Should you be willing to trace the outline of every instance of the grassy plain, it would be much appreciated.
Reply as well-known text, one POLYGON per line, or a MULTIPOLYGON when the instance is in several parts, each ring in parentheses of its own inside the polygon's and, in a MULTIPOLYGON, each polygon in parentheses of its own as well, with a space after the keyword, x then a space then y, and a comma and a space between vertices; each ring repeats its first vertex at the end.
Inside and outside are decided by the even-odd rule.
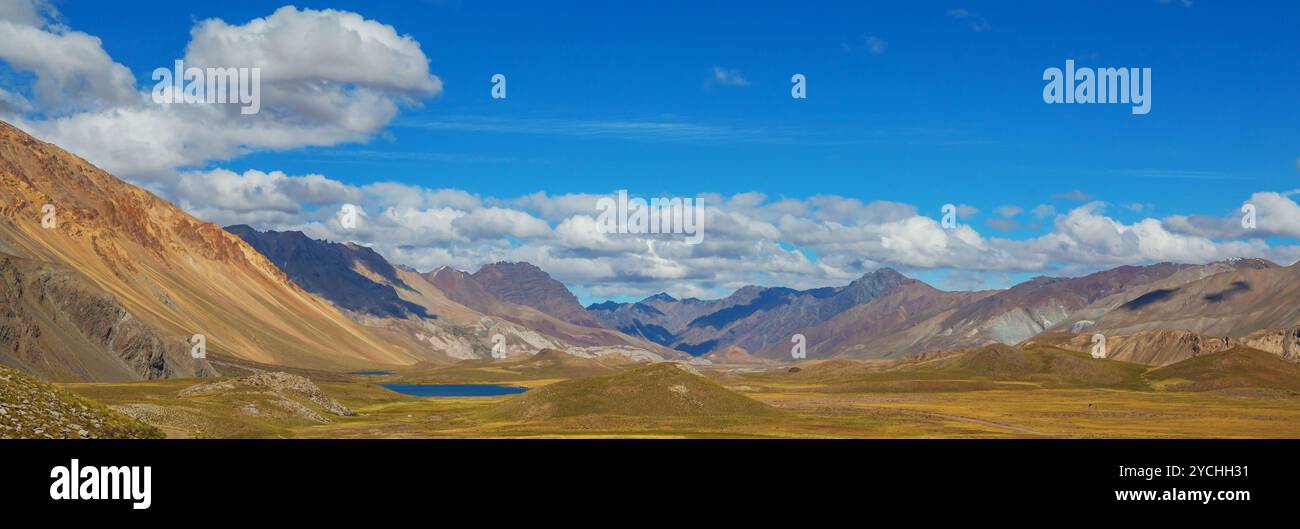
POLYGON ((1147 380, 1152 370, 1130 364, 1093 360, 1060 351, 1031 351, 1022 358, 1002 350, 986 357, 922 360, 899 364, 839 361, 803 364, 796 372, 784 367, 713 366, 699 373, 708 379, 690 383, 664 378, 664 371, 623 365, 609 374, 577 365, 578 376, 565 377, 561 369, 544 369, 545 378, 484 362, 381 376, 346 375, 315 378, 321 390, 356 412, 357 416, 330 416, 327 424, 301 418, 250 415, 241 411, 258 404, 256 395, 213 395, 183 398, 177 394, 199 380, 177 380, 115 384, 65 384, 64 388, 110 406, 144 406, 158 413, 144 419, 173 437, 457 438, 578 437, 768 438, 991 438, 1024 437, 1146 438, 1191 437, 1300 438, 1300 394, 1284 389, 1238 387, 1199 391, 1169 391, 1167 380, 1147 380), (436 398, 404 396, 378 385, 382 382, 482 383, 487 380, 532 388, 554 387, 517 396, 436 398), (681 392, 700 413, 643 403, 660 397, 671 405, 672 392, 681 392), (598 400, 600 413, 583 413, 574 399, 588 393, 598 400), (552 410, 546 413, 520 412, 524 408, 552 410), (638 405, 620 405, 621 394, 638 405))

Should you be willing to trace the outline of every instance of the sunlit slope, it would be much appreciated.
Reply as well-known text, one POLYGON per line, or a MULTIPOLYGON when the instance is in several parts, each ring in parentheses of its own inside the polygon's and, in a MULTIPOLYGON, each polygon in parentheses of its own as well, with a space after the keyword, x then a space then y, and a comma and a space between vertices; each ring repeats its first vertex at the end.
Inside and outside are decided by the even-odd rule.
POLYGON ((180 337, 166 337, 134 317, 110 295, 90 283, 73 270, 48 263, 32 261, 0 253, 0 330, 0 364, 18 368, 48 380, 69 381, 119 381, 215 375, 216 371, 206 360, 193 358, 189 345, 180 337))
POLYGON ((410 355, 368 333, 327 303, 301 290, 271 263, 237 237, 193 217, 148 192, 128 184, 53 145, 35 139, 8 124, 0 123, 0 239, 5 249, 20 256, 60 264, 73 269, 113 296, 133 315, 167 335, 187 338, 195 333, 205 335, 209 354, 224 354, 262 363, 331 369, 378 364, 408 364, 415 361, 410 355), (57 228, 41 227, 42 208, 46 203, 56 207, 57 228))
POLYGON ((676 363, 658 363, 614 374, 573 379, 533 389, 502 403, 489 414, 500 419, 529 420, 588 415, 607 415, 632 417, 727 416, 764 416, 778 413, 775 409, 729 389, 676 363))
POLYGON ((1188 359, 1175 364, 1153 370, 1146 376, 1156 385, 1173 391, 1202 391, 1235 388, 1275 389, 1300 393, 1300 365, 1289 362, 1273 354, 1244 347, 1236 347, 1229 350, 1188 359))

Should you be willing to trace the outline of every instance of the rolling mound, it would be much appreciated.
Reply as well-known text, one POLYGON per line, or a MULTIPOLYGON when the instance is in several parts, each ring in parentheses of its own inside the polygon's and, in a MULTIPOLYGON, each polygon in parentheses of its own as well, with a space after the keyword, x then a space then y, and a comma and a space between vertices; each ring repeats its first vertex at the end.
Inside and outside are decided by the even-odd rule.
POLYGON ((1040 344, 1020 348, 994 343, 980 348, 951 352, 936 352, 894 361, 870 361, 836 360, 808 362, 800 365, 798 371, 755 373, 747 376, 771 382, 781 382, 799 385, 821 385, 820 391, 843 392, 902 392, 957 391, 995 389, 1032 389, 1036 387, 1106 387, 1145 390, 1149 388, 1141 376, 1147 366, 1102 359, 1093 359, 1089 355, 1040 344))
POLYGON ((87 400, 61 390, 52 385, 12 369, 0 367, 0 438, 159 438, 163 436, 159 430, 87 400))
POLYGON ((989 379, 1035 382, 1048 386, 1083 387, 1122 387, 1132 389, 1146 389, 1141 376, 1145 370, 1145 366, 1112 360, 1091 358, 1088 354, 1040 345, 1017 348, 1000 344, 995 344, 937 360, 931 363, 917 364, 916 369, 932 369, 956 375, 962 374, 989 379))
POLYGON ((524 374, 536 376, 573 377, 591 376, 612 373, 617 369, 600 359, 579 357, 554 349, 544 349, 535 354, 524 357, 502 368, 524 374))
POLYGON ((1206 391, 1231 388, 1252 388, 1277 389, 1300 393, 1300 365, 1289 362, 1271 353, 1239 346, 1223 352, 1200 356, 1150 371, 1146 377, 1163 389, 1178 391, 1206 391))
MULTIPOLYGON (((1107 336, 1108 359, 1157 366, 1164 366, 1202 355, 1227 350, 1237 345, 1239 341, 1229 337, 1209 336, 1185 330, 1156 330, 1139 332, 1131 335, 1115 335, 1107 336)), ((1047 345, 1062 349, 1083 352, 1090 351, 1092 333, 1046 333, 1035 338, 1029 343, 1047 345)))
POLYGON ((306 419, 318 423, 331 423, 325 414, 341 416, 354 416, 354 412, 324 393, 309 378, 282 372, 259 372, 249 376, 195 385, 180 391, 179 396, 185 398, 219 397, 235 403, 245 415, 306 419))
POLYGON ((587 415, 647 416, 692 416, 696 417, 772 415, 779 412, 764 404, 732 391, 692 371, 687 367, 673 363, 658 363, 620 373, 565 381, 531 390, 502 403, 490 413, 497 418, 512 420, 530 420, 587 415))

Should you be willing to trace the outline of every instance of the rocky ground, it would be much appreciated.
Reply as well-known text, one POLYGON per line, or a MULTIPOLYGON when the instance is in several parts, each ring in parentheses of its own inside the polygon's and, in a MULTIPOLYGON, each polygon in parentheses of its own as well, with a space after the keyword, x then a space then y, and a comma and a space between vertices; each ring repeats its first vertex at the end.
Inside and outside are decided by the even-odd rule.
MULTIPOLYGON (((329 419, 313 408, 317 407, 327 413, 340 416, 352 416, 356 413, 325 394, 309 378, 282 372, 258 372, 252 375, 240 378, 196 385, 181 391, 179 395, 183 397, 198 397, 236 393, 262 394, 272 398, 269 402, 275 406, 294 415, 322 423, 329 423, 329 419), (308 405, 304 400, 315 406, 308 405)), ((242 412, 251 415, 260 415, 266 413, 266 409, 260 409, 256 403, 247 403, 241 408, 242 412)))
POLYGON ((155 438, 163 436, 160 431, 125 415, 113 411, 66 392, 12 369, 0 367, 0 438, 155 438))

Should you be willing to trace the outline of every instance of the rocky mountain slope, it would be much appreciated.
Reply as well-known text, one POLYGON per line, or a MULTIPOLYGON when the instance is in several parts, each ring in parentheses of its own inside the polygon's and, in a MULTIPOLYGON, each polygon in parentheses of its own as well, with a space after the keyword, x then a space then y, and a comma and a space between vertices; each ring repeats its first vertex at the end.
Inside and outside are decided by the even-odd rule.
POLYGON ((1089 350, 1094 333, 1105 336, 1111 357, 1153 365, 1166 365, 1243 345, 1266 351, 1293 361, 1300 359, 1300 334, 1296 331, 1300 323, 1300 266, 1281 267, 1268 261, 1256 259, 1237 259, 1187 268, 1162 280, 1126 290, 1096 301, 1033 340, 1057 344, 1078 350, 1089 350))
MULTIPOLYGON (((255 362, 327 369, 342 369, 414 363, 416 359, 349 320, 333 306, 298 287, 277 267, 240 238, 193 217, 144 190, 128 184, 53 145, 38 140, 8 124, 0 125, 0 251, 22 258, 68 268, 112 298, 129 314, 167 343, 187 340, 194 334, 205 335, 208 355, 227 356, 255 362)), ((15 350, 15 341, 0 342, 0 350, 15 350)), ((103 355, 90 347, 85 356, 103 355)))
POLYGON ((1110 308, 1094 320, 1089 330, 1110 335, 1124 335, 1153 330, 1182 329, 1214 336, 1242 337, 1262 329, 1280 329, 1300 325, 1300 263, 1288 267, 1251 265, 1231 268, 1222 272, 1184 283, 1141 292, 1132 292, 1127 301, 1110 308))
POLYGON ((525 262, 498 262, 483 266, 470 277, 486 291, 501 301, 531 307, 562 320, 580 325, 591 326, 597 325, 596 321, 585 311, 576 298, 564 285, 536 266, 525 262))
MULTIPOLYGON (((458 360, 491 358, 494 334, 504 337, 510 355, 535 353, 548 348, 595 356, 612 352, 608 346, 623 346, 643 353, 630 352, 633 357, 656 360, 664 357, 654 351, 669 352, 659 347, 593 324, 585 325, 553 316, 533 307, 502 300, 470 274, 446 268, 425 275, 395 266, 371 249, 352 243, 339 243, 312 239, 299 232, 261 232, 247 226, 231 226, 226 229, 242 238, 284 270, 292 281, 343 309, 348 316, 384 340, 398 345, 421 360, 438 363, 458 360)), ((565 307, 564 301, 572 298, 571 306, 583 311, 567 288, 528 263, 499 263, 483 267, 477 277, 497 277, 497 289, 517 297, 529 292, 544 292, 531 302, 548 308, 565 307), (504 276, 520 283, 504 285, 504 276)))
POLYGON ((190 345, 180 338, 163 336, 137 319, 112 297, 70 269, 0 254, 0 331, 0 363, 42 376, 47 379, 66 381, 117 381, 182 377, 209 376, 218 374, 205 359, 196 359, 191 354, 190 345))
POLYGON ((396 288, 411 289, 397 277, 397 270, 372 249, 350 243, 336 243, 312 240, 301 232, 257 231, 246 225, 227 226, 225 230, 238 236, 269 259, 300 287, 327 300, 344 309, 380 317, 402 317, 413 316, 433 318, 424 307, 401 299, 396 288), (394 286, 374 281, 357 271, 362 270, 378 276, 394 286))
POLYGON ((945 292, 887 269, 878 270, 844 287, 800 291, 777 287, 745 287, 720 300, 678 300, 663 293, 635 303, 604 302, 587 307, 604 325, 694 354, 715 358, 754 358, 791 361, 792 336, 799 333, 805 336, 808 358, 898 358, 929 351, 950 351, 995 344, 1014 344, 1029 341, 1080 351, 1091 350, 1090 335, 1099 331, 1109 336, 1111 358, 1151 365, 1163 365, 1230 348, 1255 333, 1255 345, 1285 356, 1284 345, 1300 346, 1300 337, 1283 341, 1281 333, 1298 326, 1297 267, 1284 268, 1260 259, 1237 259, 1200 265, 1161 263, 1143 266, 1123 266, 1076 278, 1039 277, 1000 291, 945 292))
POLYGON ((865 275, 845 287, 798 290, 780 287, 746 286, 727 297, 717 301, 679 300, 663 294, 636 303, 624 304, 607 303, 591 306, 588 311, 609 326, 633 333, 697 356, 718 351, 766 352, 777 356, 782 349, 788 353, 791 334, 807 331, 852 308, 866 304, 904 285, 919 283, 888 268, 865 275))
MULTIPOLYGON (((452 300, 478 311, 494 325, 511 324, 521 326, 557 340, 557 344, 547 348, 560 349, 581 356, 598 356, 616 350, 626 356, 647 360, 670 358, 678 356, 674 351, 654 343, 601 326, 593 320, 591 325, 583 325, 557 317, 531 306, 514 303, 499 298, 472 274, 445 266, 421 275, 431 285, 452 300)), ((573 297, 563 285, 556 282, 564 290, 563 301, 573 297)), ((496 277, 496 274, 484 274, 477 277, 496 277)), ((532 289, 521 287, 515 292, 532 289)), ((546 276, 543 281, 555 281, 546 276)))

